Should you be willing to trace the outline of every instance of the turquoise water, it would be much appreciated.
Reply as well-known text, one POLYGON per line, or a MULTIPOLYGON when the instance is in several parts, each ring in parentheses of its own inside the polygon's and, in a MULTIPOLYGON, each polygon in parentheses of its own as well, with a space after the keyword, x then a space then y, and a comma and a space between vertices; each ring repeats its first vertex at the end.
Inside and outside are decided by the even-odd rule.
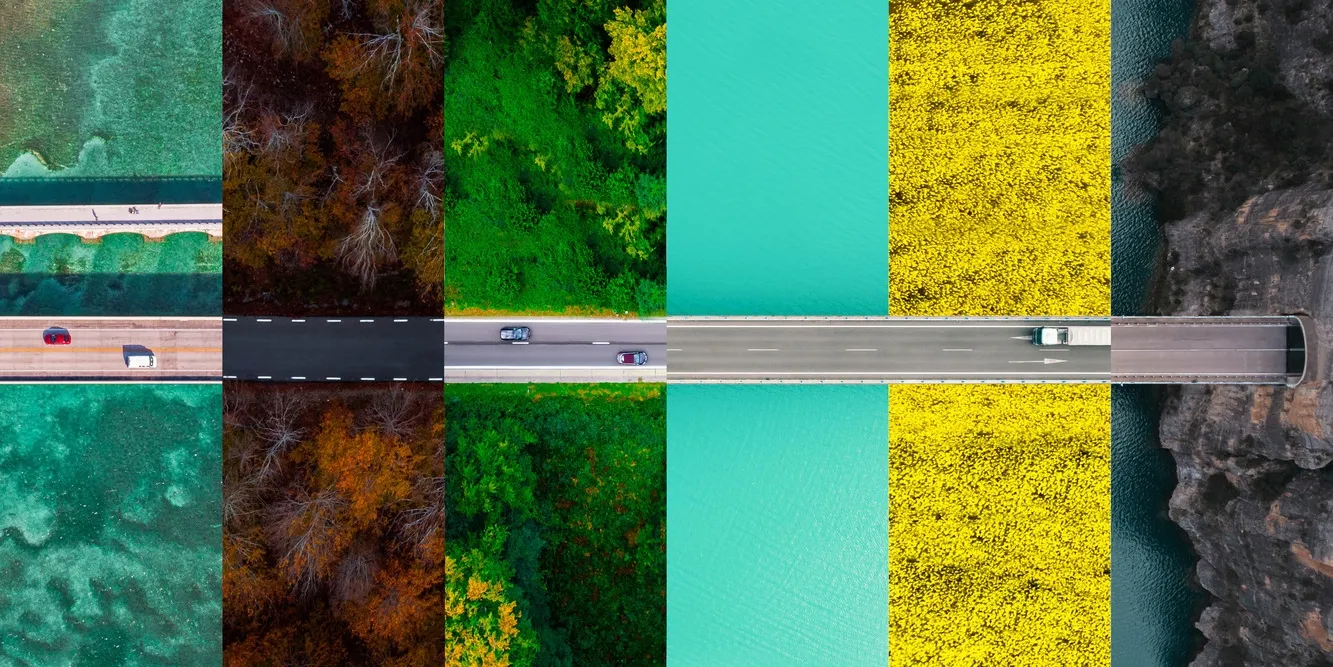
POLYGON ((671 0, 668 21, 668 206, 671 222, 668 237, 668 313, 675 315, 814 314, 844 315, 887 314, 887 3, 862 0, 829 3, 812 0, 710 2, 706 0, 671 0))
POLYGON ((685 666, 778 665, 881 666, 887 664, 888 429, 886 393, 883 387, 839 386, 677 386, 668 387, 667 545, 667 664, 685 666))
POLYGON ((35 178, 162 176, 221 176, 221 0, 47 0, 0 8, 0 49, 0 58, 7 64, 0 74, 0 170, 4 177, 35 178))
MULTIPOLYGON (((739 2, 720 4, 694 0, 673 0, 669 5, 668 198, 672 224, 668 238, 668 312, 672 314, 781 314, 882 315, 887 313, 887 4, 880 2, 739 2)), ((668 388, 668 607, 667 660, 670 665, 815 665, 879 667, 887 663, 888 456, 887 389, 881 386, 672 386, 668 388)))
POLYGON ((0 385, 0 665, 56 666, 175 665, 192 666, 221 665, 221 386, 36 386, 0 385))
MULTIPOLYGON (((1195 561, 1183 533, 1166 515, 1166 502, 1176 481, 1170 456, 1159 448, 1157 439, 1158 409, 1151 389, 1117 385, 1112 391, 1112 663, 1117 667, 1180 667, 1187 664, 1194 640, 1192 619, 1197 596, 1187 582, 1195 561)), ((1148 141, 1157 130, 1159 113, 1137 93, 1136 83, 1170 52, 1170 41, 1186 32, 1192 7, 1188 0, 1113 0, 1112 5, 1112 158, 1118 163, 1135 144, 1148 141)), ((1141 313, 1146 286, 1154 269, 1159 243, 1155 210, 1149 201, 1128 196, 1117 173, 1112 189, 1112 309, 1115 314, 1141 313)))

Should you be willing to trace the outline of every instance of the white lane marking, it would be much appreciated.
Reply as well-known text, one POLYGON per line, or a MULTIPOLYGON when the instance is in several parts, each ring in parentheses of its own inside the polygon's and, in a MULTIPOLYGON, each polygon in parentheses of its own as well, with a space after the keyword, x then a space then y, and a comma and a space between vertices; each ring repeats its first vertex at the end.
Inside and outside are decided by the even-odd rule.
POLYGON ((776 352, 781 350, 774 348, 750 348, 746 350, 749 352, 776 352))
POLYGON ((446 321, 442 318, 432 318, 431 322, 443 322, 446 321))
POLYGON ((291 320, 294 323, 303 323, 307 320, 303 319, 295 319, 291 320))
POLYGON ((869 348, 848 348, 844 351, 851 352, 877 352, 877 349, 869 348))
POLYGON ((393 322, 398 323, 408 322, 408 320, 406 319, 394 319, 393 322))
POLYGON ((405 381, 408 379, 406 378, 399 378, 395 377, 397 378, 392 378, 393 381, 405 381))
POLYGON ((226 379, 236 379, 236 376, 232 375, 224 375, 223 378, 226 379))
POLYGON ((1018 363, 1039 363, 1046 365, 1057 363, 1064 363, 1069 360, 1063 359, 1059 359, 1045 358, 1042 360, 1033 360, 1011 361, 1007 362, 1013 364, 1018 363))
POLYGON ((1011 336, 1010 339, 1031 341, 1032 339, 1031 335, 1027 336, 1011 336))
POLYGON ((373 381, 376 379, 374 378, 368 378, 362 377, 364 378, 360 378, 360 380, 365 381, 373 381))
POLYGON ((374 319, 360 319, 359 321, 363 323, 370 323, 374 322, 374 319))
POLYGON ((1151 349, 1126 349, 1113 347, 1112 351, 1116 353, 1147 353, 1176 352, 1288 352, 1289 348, 1173 348, 1151 349))
POLYGON ((341 322, 341 319, 327 319, 326 322, 332 323, 336 323, 341 322))
POLYGON ((943 348, 942 351, 947 352, 970 352, 974 350, 970 348, 943 348))
POLYGON ((440 377, 437 377, 439 378, 429 378, 428 381, 435 382, 442 382, 444 378, 440 377))
POLYGON ((669 352, 679 352, 683 350, 680 348, 667 348, 666 351, 669 352))
POLYGON ((260 318, 256 320, 259 322, 270 322, 273 320, 269 319, 260 318))
POLYGON ((450 343, 447 341, 445 341, 444 344, 447 345, 450 343))
POLYGON ((326 380, 341 380, 341 378, 339 377, 326 377, 326 380))
POLYGON ((230 322, 234 322, 238 320, 235 318, 223 318, 223 321, 230 322))
POLYGON ((259 380, 260 379, 262 380, 267 379, 271 379, 271 376, 257 376, 259 380))
POLYGON ((307 378, 304 376, 292 376, 291 379, 294 380, 304 380, 307 378))
POLYGON ((594 345, 608 345, 611 343, 608 341, 604 342, 600 341, 595 341, 591 343, 594 345))
POLYGON ((520 341, 515 341, 511 343, 514 345, 528 345, 529 343, 530 342, 520 341))

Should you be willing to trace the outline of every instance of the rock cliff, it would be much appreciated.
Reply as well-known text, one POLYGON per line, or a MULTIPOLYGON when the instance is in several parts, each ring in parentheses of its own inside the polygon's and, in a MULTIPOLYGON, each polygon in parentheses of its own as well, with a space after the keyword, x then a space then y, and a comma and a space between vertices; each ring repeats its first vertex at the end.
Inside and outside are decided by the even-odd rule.
MULTIPOLYGON (((1164 253, 1150 311, 1181 315, 1306 313, 1315 317, 1325 347, 1333 344, 1333 0, 1200 0, 1189 39, 1176 44, 1171 59, 1159 66, 1144 91, 1167 111, 1159 137, 1127 159, 1124 169, 1130 183, 1157 196, 1164 223, 1164 253)), ((1175 456, 1179 484, 1170 502, 1170 517, 1186 530, 1199 556, 1198 579, 1213 598, 1197 623, 1207 640, 1191 667, 1238 666, 1333 667, 1333 384, 1321 382, 1298 387, 1186 386, 1167 391, 1160 428, 1162 444, 1175 456)))

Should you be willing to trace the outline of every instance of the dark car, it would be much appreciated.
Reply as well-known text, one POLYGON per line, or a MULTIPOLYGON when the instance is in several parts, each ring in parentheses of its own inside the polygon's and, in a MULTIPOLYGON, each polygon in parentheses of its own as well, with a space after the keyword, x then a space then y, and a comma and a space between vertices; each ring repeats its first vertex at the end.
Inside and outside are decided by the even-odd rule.
POLYGON ((71 337, 68 331, 62 329, 60 330, 49 330, 44 333, 43 340, 46 345, 69 345, 71 342, 71 337))
POLYGON ((500 330, 500 339, 508 341, 525 341, 529 339, 531 330, 527 327, 505 327, 500 330))
POLYGON ((621 365, 643 365, 647 363, 648 359, 646 352, 640 351, 635 352, 621 352, 617 354, 617 363, 621 365))

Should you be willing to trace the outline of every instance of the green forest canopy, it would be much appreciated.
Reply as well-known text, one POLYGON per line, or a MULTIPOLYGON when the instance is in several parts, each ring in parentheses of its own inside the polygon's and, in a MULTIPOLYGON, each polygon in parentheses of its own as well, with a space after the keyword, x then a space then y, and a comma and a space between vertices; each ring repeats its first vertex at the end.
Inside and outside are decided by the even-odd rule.
POLYGON ((646 665, 665 664, 665 401, 660 384, 611 388, 594 385, 451 385, 446 392, 446 623, 447 665, 509 664, 515 667, 646 665))
POLYGON ((507 0, 463 0, 448 3, 446 18, 449 46, 445 67, 445 209, 447 233, 445 300, 450 311, 663 313, 665 298, 665 56, 666 32, 664 0, 625 3, 607 0, 538 0, 534 10, 519 9, 507 0))

